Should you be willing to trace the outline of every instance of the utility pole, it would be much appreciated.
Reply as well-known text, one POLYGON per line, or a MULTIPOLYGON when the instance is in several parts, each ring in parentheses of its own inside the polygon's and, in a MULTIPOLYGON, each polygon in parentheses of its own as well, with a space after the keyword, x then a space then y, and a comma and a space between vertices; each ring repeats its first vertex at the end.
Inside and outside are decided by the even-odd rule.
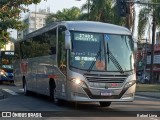
POLYGON ((36 26, 36 22, 37 14, 36 16, 37 12, 36 14, 37 10, 37 5, 35 3, 35 27, 34 25, 35 29, 36 32, 37 27, 36 26))
POLYGON ((156 17, 155 19, 156 15, 155 17, 155 11, 153 7, 153 14, 152 25, 153 23, 152 28, 152 39, 151 52, 151 59, 150 72, 150 83, 154 83, 153 75, 154 63, 154 49, 155 41, 155 37, 156 23, 156 19, 155 21, 156 17))
POLYGON ((144 62, 143 67, 143 73, 144 75, 146 71, 147 59, 147 47, 148 49, 147 45, 148 47, 147 39, 146 37, 145 42, 145 46, 142 48, 144 48, 143 55, 143 64, 144 62))
POLYGON ((90 0, 88 0, 88 20, 90 20, 90 0))

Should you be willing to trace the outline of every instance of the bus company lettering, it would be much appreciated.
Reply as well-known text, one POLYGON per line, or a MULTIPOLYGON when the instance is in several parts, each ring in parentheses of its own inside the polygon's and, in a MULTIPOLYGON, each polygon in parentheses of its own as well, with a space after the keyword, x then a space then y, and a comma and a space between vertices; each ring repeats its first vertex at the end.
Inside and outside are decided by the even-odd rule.
POLYGON ((73 55, 78 56, 92 56, 90 57, 95 56, 97 55, 97 53, 89 52, 72 52, 73 55))
POLYGON ((25 118, 23 117, 34 118, 38 118, 42 117, 41 113, 21 113, 13 112, 11 115, 11 117, 22 117, 25 118))

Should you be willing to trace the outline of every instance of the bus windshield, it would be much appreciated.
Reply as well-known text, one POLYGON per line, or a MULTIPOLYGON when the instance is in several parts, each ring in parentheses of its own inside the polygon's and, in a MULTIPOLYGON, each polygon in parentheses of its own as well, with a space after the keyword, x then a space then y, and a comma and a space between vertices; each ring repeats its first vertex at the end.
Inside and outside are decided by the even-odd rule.
POLYGON ((78 32, 71 32, 72 38, 71 37, 72 44, 72 48, 70 52, 70 66, 74 68, 90 71, 116 71, 120 72, 133 70, 134 68, 134 64, 133 66, 134 61, 133 50, 133 41, 131 36, 127 35, 110 34, 106 33, 107 34, 98 33, 78 32))

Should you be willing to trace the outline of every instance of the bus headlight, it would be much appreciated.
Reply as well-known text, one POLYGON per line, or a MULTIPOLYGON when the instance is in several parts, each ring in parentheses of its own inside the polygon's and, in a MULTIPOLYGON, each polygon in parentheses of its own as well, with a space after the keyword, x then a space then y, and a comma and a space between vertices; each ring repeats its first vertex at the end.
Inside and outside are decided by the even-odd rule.
POLYGON ((73 79, 73 80, 78 86, 81 82, 81 80, 77 78, 73 79))
POLYGON ((1 70, 0 75, 3 75, 6 74, 2 71, 1 70))
POLYGON ((87 86, 83 81, 78 78, 72 78, 71 81, 75 83, 77 85, 79 85, 84 88, 87 88, 87 86))
POLYGON ((134 79, 133 81, 127 82, 124 87, 124 88, 128 88, 135 84, 136 82, 134 79))
POLYGON ((82 84, 81 83, 81 80, 78 78, 72 78, 72 81, 78 85, 82 84))

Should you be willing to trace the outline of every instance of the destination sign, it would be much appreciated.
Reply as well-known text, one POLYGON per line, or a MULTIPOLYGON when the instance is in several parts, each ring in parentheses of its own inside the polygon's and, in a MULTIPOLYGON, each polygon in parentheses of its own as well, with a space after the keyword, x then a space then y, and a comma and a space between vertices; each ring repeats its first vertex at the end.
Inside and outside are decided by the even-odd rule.
POLYGON ((5 52, 5 55, 14 55, 14 52, 5 52))
POLYGON ((75 40, 84 41, 95 42, 99 42, 100 35, 99 34, 85 33, 74 33, 74 38, 75 40))

